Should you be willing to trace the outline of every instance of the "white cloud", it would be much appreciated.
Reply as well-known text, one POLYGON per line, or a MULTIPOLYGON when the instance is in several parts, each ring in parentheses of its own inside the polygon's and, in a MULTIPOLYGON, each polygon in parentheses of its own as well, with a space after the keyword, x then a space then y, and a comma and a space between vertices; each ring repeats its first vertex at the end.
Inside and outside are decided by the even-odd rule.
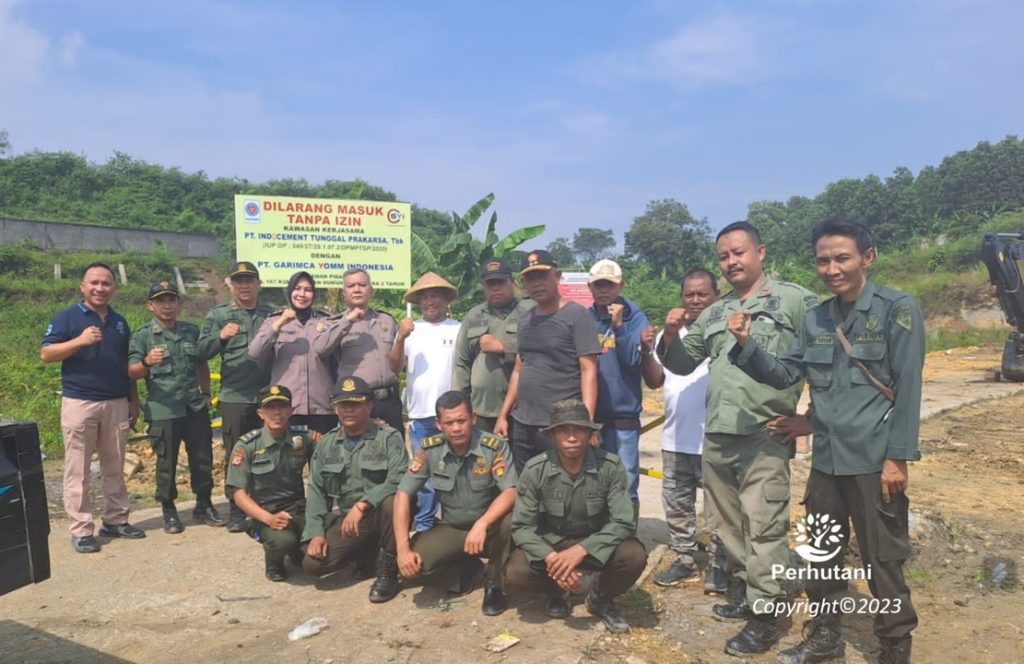
POLYGON ((58 58, 61 64, 67 67, 74 67, 77 63, 77 56, 79 51, 85 46, 86 42, 84 37, 79 31, 74 31, 65 35, 61 41, 58 52, 58 58))
POLYGON ((690 91, 713 86, 731 86, 747 84, 765 78, 773 69, 770 44, 773 31, 778 25, 772 21, 727 11, 716 11, 696 18, 678 29, 669 37, 652 43, 640 51, 612 53, 599 59, 594 67, 599 78, 647 80, 668 84, 677 88, 690 91))
POLYGON ((49 48, 49 40, 45 35, 24 23, 20 22, 13 16, 14 9, 22 0, 0 0, 0 85, 5 93, 12 92, 12 87, 35 82, 41 74, 46 62, 47 53, 49 48))

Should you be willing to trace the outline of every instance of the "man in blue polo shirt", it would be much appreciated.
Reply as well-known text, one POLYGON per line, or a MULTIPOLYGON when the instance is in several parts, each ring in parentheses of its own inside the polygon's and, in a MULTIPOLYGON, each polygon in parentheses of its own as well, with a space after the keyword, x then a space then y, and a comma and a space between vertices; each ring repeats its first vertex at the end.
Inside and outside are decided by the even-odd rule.
POLYGON ((130 332, 126 321, 108 305, 116 290, 112 269, 104 263, 92 263, 84 270, 80 286, 82 301, 57 313, 52 320, 43 339, 40 355, 42 362, 61 362, 62 394, 61 423, 65 450, 63 498, 75 550, 81 553, 97 552, 101 547, 92 534, 94 528, 88 486, 92 453, 96 450, 100 460, 104 509, 99 534, 104 537, 143 538, 146 533, 127 523, 130 503, 122 472, 129 431, 138 415, 137 395, 127 373, 130 332))

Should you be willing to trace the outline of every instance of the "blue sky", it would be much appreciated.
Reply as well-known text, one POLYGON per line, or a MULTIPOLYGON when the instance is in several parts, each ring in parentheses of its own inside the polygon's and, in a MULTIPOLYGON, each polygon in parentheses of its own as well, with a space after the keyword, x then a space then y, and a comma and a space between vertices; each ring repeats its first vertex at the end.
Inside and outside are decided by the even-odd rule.
POLYGON ((159 164, 260 181, 272 178, 365 179, 419 205, 458 212, 493 190, 502 230, 543 222, 548 228, 541 244, 585 226, 614 230, 617 242, 651 199, 676 198, 716 228, 743 217, 750 201, 816 195, 830 181, 907 167, 915 171, 980 141, 1021 134, 1024 120, 1024 39, 1024 4, 1016 0, 953 0, 694 2, 659 0, 628 2, 222 2, 197 0, 114 2, 0 0, 0 129, 7 129, 15 150, 69 150, 103 162, 117 150, 159 164))

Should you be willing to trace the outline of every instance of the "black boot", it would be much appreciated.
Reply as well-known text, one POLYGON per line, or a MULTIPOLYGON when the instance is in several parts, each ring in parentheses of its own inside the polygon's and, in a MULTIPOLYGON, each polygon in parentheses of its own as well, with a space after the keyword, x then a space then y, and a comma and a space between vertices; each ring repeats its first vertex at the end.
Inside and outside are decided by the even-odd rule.
POLYGON ((483 567, 482 563, 476 556, 464 561, 459 570, 457 584, 450 586, 447 590, 448 594, 459 596, 467 594, 473 591, 475 587, 475 582, 483 567))
POLYGON ((613 601, 613 596, 609 595, 600 595, 595 591, 591 590, 588 594, 585 601, 585 606, 591 614, 602 619, 608 630, 614 633, 624 633, 629 631, 629 624, 616 608, 613 601))
POLYGON ((398 594, 399 588, 397 556, 382 550, 377 558, 377 575, 369 593, 369 602, 374 603, 382 603, 391 600, 398 594))
POLYGON ((230 511, 226 531, 232 533, 240 533, 245 531, 246 515, 232 500, 230 503, 230 511))
POLYGON ((728 640, 725 646, 725 652, 730 655, 742 657, 766 652, 771 649, 778 640, 779 636, 775 617, 770 614, 753 614, 744 627, 736 636, 728 640))
POLYGON ((712 609, 713 617, 718 621, 747 620, 752 616, 752 611, 746 599, 746 582, 732 575, 729 581, 729 586, 725 594, 726 604, 715 604, 712 609))
POLYGON ((184 529, 175 506, 173 502, 169 501, 162 502, 163 526, 163 530, 170 534, 174 534, 181 533, 184 529))
POLYGON ((878 660, 879 664, 909 664, 911 661, 911 656, 912 636, 908 636, 900 638, 885 638, 881 639, 881 651, 878 660))
POLYGON ((265 553, 265 574, 267 579, 274 582, 281 582, 287 579, 287 572, 283 558, 275 561, 271 559, 270 555, 265 553))
POLYGON ((507 599, 504 591, 493 582, 489 580, 485 580, 484 585, 484 594, 482 606, 482 613, 487 616, 497 616, 502 614, 507 608, 507 599))
POLYGON ((706 568, 703 590, 705 595, 714 594, 725 595, 728 589, 730 576, 725 566, 721 564, 717 564, 710 559, 706 568))
POLYGON ((811 620, 803 624, 803 641, 798 645, 778 653, 777 660, 780 664, 812 664, 845 657, 845 644, 841 636, 838 621, 811 620))
POLYGON ((545 615, 551 618, 558 619, 566 619, 571 613, 571 607, 569 599, 569 594, 561 591, 549 594, 545 608, 545 615))
POLYGON ((197 502, 192 515, 194 521, 216 527, 224 526, 226 521, 213 506, 210 495, 206 494, 197 497, 197 502))

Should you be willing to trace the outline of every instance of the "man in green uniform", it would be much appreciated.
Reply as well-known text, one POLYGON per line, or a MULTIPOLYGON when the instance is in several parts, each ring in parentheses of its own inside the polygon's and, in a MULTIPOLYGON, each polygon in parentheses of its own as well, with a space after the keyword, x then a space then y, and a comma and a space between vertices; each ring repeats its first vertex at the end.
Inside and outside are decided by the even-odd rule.
POLYGON ((315 576, 322 576, 339 569, 350 562, 365 559, 368 553, 377 559, 377 579, 370 589, 370 602, 384 602, 394 597, 398 591, 392 514, 395 491, 406 467, 408 459, 401 435, 391 427, 370 421, 374 392, 360 377, 343 377, 332 392, 331 402, 340 423, 319 441, 311 461, 303 541, 307 543, 303 569, 315 576), (336 502, 339 512, 332 511, 336 502))
MULTIPOLYGON (((875 632, 883 645, 879 661, 884 664, 910 662, 911 635, 918 619, 901 569, 910 552, 908 537, 907 461, 919 460, 918 441, 925 339, 921 309, 910 295, 874 284, 867 275, 877 253, 869 229, 859 222, 831 218, 820 223, 812 233, 818 276, 835 296, 808 313, 798 336, 778 358, 767 355, 757 343, 750 343, 752 312, 742 310, 731 315, 728 324, 738 343, 729 354, 735 364, 756 379, 781 389, 807 378, 815 407, 812 469, 805 500, 809 525, 838 531, 838 542, 819 546, 837 551, 825 561, 812 563, 810 571, 842 570, 851 519, 872 594, 880 600, 881 610, 875 615, 875 632)), ((818 662, 844 656, 839 606, 848 584, 836 573, 811 576, 806 585, 807 598, 820 608, 802 644, 779 653, 779 661, 791 664, 818 662)))
POLYGON ((147 398, 144 408, 151 444, 157 456, 156 477, 156 499, 162 504, 164 528, 167 533, 181 533, 183 528, 174 503, 177 496, 176 473, 180 443, 184 440, 196 503, 193 513, 194 520, 213 526, 223 526, 225 522, 212 504, 212 431, 209 418, 210 376, 207 362, 199 358, 197 348, 199 329, 195 324, 180 320, 181 303, 177 286, 167 280, 151 285, 146 305, 154 317, 149 324, 139 327, 132 335, 129 348, 129 377, 134 380, 145 378, 147 398))
POLYGON ((470 395, 472 407, 477 419, 477 428, 492 433, 508 389, 508 381, 514 367, 518 344, 518 322, 521 313, 533 307, 533 300, 517 300, 511 266, 503 259, 493 259, 485 262, 481 269, 481 278, 486 301, 470 309, 463 319, 456 342, 452 389, 461 390, 470 395))
POLYGON ((628 590, 644 570, 647 558, 646 550, 635 536, 634 508, 628 492, 626 470, 616 455, 589 444, 593 433, 601 428, 591 420, 587 406, 578 398, 554 402, 548 432, 553 440, 554 448, 527 461, 520 479, 512 522, 513 538, 518 547, 511 557, 507 570, 508 585, 513 586, 541 586, 549 593, 545 614, 553 618, 565 618, 570 614, 569 593, 579 589, 587 571, 600 575, 584 600, 588 611, 601 619, 611 632, 627 632, 630 626, 614 605, 614 597, 628 590))
MULTIPOLYGON (((272 308, 259 302, 260 284, 258 271, 251 262, 239 261, 232 265, 229 280, 233 298, 231 302, 216 306, 206 316, 197 346, 200 359, 209 360, 220 354, 221 358, 220 372, 221 376, 218 407, 222 416, 222 435, 225 475, 228 471, 228 451, 232 450, 239 437, 259 427, 260 421, 256 414, 258 390, 270 382, 270 365, 264 366, 248 355, 248 346, 265 318, 273 312, 272 308)), ((226 484, 225 493, 231 505, 227 529, 230 533, 244 531, 245 516, 234 503, 231 490, 226 484)))
POLYGON ((773 566, 789 563, 787 532, 789 527, 790 465, 793 446, 773 436, 768 424, 776 417, 793 415, 803 385, 799 381, 784 389, 774 389, 752 379, 729 361, 728 352, 736 344, 726 328, 728 315, 742 308, 753 313, 751 337, 772 356, 784 351, 801 328, 807 310, 818 303, 817 297, 805 288, 769 278, 761 269, 766 250, 755 227, 745 221, 727 225, 715 239, 720 269, 733 290, 703 311, 681 340, 677 334, 685 319, 684 308, 669 311, 657 352, 666 369, 681 376, 693 372, 706 358, 710 358, 702 476, 720 538, 738 582, 727 603, 712 607, 716 618, 748 621, 740 633, 726 642, 726 652, 739 656, 765 652, 779 639, 773 603, 786 597, 779 579, 772 577, 773 566))
MULTIPOLYGON (((399 570, 405 579, 431 575, 445 568, 457 566, 475 573, 478 568, 477 557, 488 558, 482 612, 489 616, 500 615, 507 607, 502 574, 511 546, 510 528, 512 507, 515 501, 515 473, 508 444, 502 439, 474 428, 475 418, 469 398, 461 391, 448 391, 436 401, 437 425, 442 434, 425 438, 401 481, 395 498, 394 529, 397 545, 399 570), (417 534, 413 541, 409 542, 409 527, 412 502, 417 493, 429 479, 441 504, 442 519, 431 528, 417 534)), ((467 587, 459 587, 466 593, 472 588, 471 579, 467 587)))
POLYGON ((288 421, 292 411, 290 391, 285 386, 271 385, 258 391, 257 414, 265 426, 245 434, 238 440, 231 455, 226 484, 234 490, 235 502, 242 511, 252 519, 250 534, 262 543, 265 553, 266 577, 272 581, 284 581, 287 577, 284 559, 287 554, 294 564, 301 564, 302 556, 299 545, 304 526, 305 503, 303 477, 303 468, 311 455, 314 442, 307 427, 289 427, 288 421))

